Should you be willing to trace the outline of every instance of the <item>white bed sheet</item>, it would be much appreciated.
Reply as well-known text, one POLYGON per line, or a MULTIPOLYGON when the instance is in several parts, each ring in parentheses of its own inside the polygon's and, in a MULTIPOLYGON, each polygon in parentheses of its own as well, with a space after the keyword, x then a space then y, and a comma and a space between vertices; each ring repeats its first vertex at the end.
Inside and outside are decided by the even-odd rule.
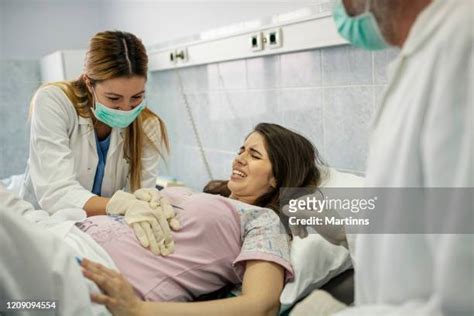
MULTIPOLYGON (((80 268, 76 262, 70 263, 71 255, 81 258, 87 258, 113 269, 117 269, 113 261, 103 248, 99 245, 88 235, 75 226, 76 222, 86 219, 86 213, 81 209, 72 209, 62 210, 51 215, 45 211, 39 210, 29 210, 21 217, 10 209, 0 209, 0 216, 2 220, 0 227, 0 235, 5 234, 3 244, 0 240, 0 249, 2 249, 2 257, 0 265, 4 274, 0 274, 0 278, 5 285, 7 292, 11 290, 11 295, 26 295, 37 293, 47 293, 43 290, 49 286, 53 292, 60 293, 63 298, 71 297, 86 298, 92 293, 98 293, 99 289, 95 284, 81 275, 80 268), (45 266, 44 270, 45 275, 50 274, 54 277, 53 281, 45 276, 38 276, 42 281, 36 283, 30 273, 41 274, 41 264, 45 266), (30 259, 19 264, 16 263, 22 258, 29 258, 34 252, 40 263, 30 259), (52 244, 56 245, 54 250, 52 244)), ((93 315, 107 316, 112 314, 103 306, 91 302, 91 308, 93 315)))

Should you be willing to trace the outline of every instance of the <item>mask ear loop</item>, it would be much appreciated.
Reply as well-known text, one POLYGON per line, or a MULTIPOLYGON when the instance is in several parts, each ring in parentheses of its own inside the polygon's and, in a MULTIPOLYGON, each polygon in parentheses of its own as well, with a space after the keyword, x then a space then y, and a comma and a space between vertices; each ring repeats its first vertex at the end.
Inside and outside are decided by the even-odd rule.
POLYGON ((92 105, 92 110, 95 111, 97 106, 96 107, 97 102, 97 98, 95 93, 95 89, 94 88, 90 88, 92 89, 92 98, 93 96, 92 105))
POLYGON ((371 0, 366 0, 365 6, 365 10, 364 12, 366 13, 370 12, 371 4, 371 0))
POLYGON ((96 117, 94 112, 96 108, 96 101, 97 99, 95 95, 95 89, 92 87, 91 80, 85 73, 83 76, 83 78, 84 82, 87 88, 93 91, 91 92, 92 98, 91 116, 92 124, 92 125, 94 129, 99 122, 96 117))
POLYGON ((92 109, 95 110, 96 106, 96 104, 97 98, 95 94, 95 90, 92 85, 91 83, 91 79, 85 74, 84 73, 84 78, 83 78, 86 85, 91 91, 92 89, 92 109))

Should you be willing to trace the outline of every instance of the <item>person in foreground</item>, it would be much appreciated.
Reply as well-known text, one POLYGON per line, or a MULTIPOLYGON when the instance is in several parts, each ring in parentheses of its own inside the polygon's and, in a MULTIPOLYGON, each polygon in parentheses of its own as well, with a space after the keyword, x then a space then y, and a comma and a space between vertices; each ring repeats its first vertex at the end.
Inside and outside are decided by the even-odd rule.
POLYGON ((283 226, 278 215, 280 187, 304 187, 317 189, 321 175, 316 163, 318 156, 316 149, 307 139, 278 125, 261 123, 247 137, 232 165, 232 174, 227 184, 229 197, 194 192, 186 188, 169 188, 153 193, 157 201, 162 195, 171 203, 182 226, 181 230, 172 233, 177 246, 174 253, 166 257, 156 256, 138 245, 135 237, 128 226, 123 224, 121 217, 99 216, 91 217, 79 224, 81 229, 86 232, 104 248, 118 267, 120 273, 87 260, 81 261, 85 276, 96 283, 102 290, 104 294, 94 294, 91 300, 105 305, 115 315, 277 315, 279 308, 279 298, 285 282, 292 278, 292 269, 289 260, 289 236, 283 226), (201 295, 215 291, 230 283, 242 285, 242 294, 236 297, 202 302, 185 303, 176 301, 190 301, 201 295))
MULTIPOLYGON (((379 49, 391 45, 401 48, 399 56, 390 66, 390 77, 387 89, 373 120, 365 183, 368 188, 445 188, 443 200, 454 207, 458 202, 457 189, 474 189, 473 129, 474 107, 473 89, 474 35, 474 2, 470 0, 445 1, 441 0, 339 0, 334 11, 336 24, 341 34, 354 45, 367 49, 379 49)), ((416 231, 412 234, 361 234, 356 236, 354 261, 355 271, 355 306, 348 308, 325 293, 315 292, 298 305, 293 311, 294 316, 317 314, 325 306, 324 314, 351 315, 474 315, 474 235, 470 233, 422 234, 416 231)), ((458 227, 472 219, 473 210, 471 206, 455 212, 448 208, 442 227, 458 227)), ((433 219, 432 210, 420 208, 419 217, 428 228, 433 219)), ((324 226, 313 226, 316 230, 333 242, 343 244, 340 233, 329 237, 324 226)), ((385 214, 386 226, 390 227, 390 218, 403 218, 403 208, 396 213, 385 214)), ((309 213, 297 212, 302 216, 309 213)))

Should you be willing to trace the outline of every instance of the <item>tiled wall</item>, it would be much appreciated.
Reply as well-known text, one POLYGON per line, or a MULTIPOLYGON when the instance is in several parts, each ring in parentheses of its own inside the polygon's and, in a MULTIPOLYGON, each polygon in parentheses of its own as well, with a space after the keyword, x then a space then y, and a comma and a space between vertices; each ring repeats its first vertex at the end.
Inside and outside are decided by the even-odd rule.
MULTIPOLYGON (((298 131, 312 140, 319 150, 324 160, 331 166, 357 173, 364 173, 367 153, 368 131, 370 118, 386 84, 385 67, 396 55, 396 49, 372 53, 345 46, 251 59, 234 61, 180 69, 185 93, 189 102, 215 179, 227 178, 230 173, 230 164, 244 138, 258 122, 274 122, 298 131)), ((8 61, 2 60, 0 66, 0 178, 24 172, 28 154, 28 108, 33 92, 41 85, 38 61, 8 61)), ((172 152, 166 164, 161 164, 161 175, 173 175, 198 190, 209 180, 197 145, 174 71, 153 72, 149 78, 148 103, 167 123, 172 152)))
MULTIPOLYGON (((185 94, 191 106, 198 130, 215 179, 226 179, 230 174, 231 161, 246 136, 258 122, 274 122, 298 131, 312 140, 327 163, 334 167, 356 173, 364 173, 368 147, 368 133, 371 116, 387 82, 385 67, 397 54, 395 49, 372 53, 345 45, 336 47, 206 65, 180 69, 185 94)), ((179 88, 178 78, 174 70, 151 73, 147 92, 148 104, 166 121, 170 137, 172 152, 166 164, 161 166, 161 174, 174 176, 198 190, 209 181, 179 88)))
POLYGON ((18 60, 19 61, 0 60, 0 179, 16 174, 24 173, 28 154, 29 130, 28 117, 29 105, 31 98, 35 91, 40 85, 40 67, 38 61, 18 60))

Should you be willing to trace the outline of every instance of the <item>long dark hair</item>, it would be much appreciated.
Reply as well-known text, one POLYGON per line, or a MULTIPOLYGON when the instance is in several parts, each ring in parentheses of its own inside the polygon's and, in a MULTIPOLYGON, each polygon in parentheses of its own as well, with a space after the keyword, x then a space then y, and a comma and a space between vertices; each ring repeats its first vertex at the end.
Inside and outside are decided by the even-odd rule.
MULTIPOLYGON (((293 196, 281 196, 280 188, 306 188, 308 193, 315 191, 321 183, 322 177, 321 170, 317 167, 324 165, 315 146, 307 139, 301 135, 295 132, 276 124, 268 123, 259 123, 250 134, 256 132, 263 136, 265 147, 268 153, 272 168, 273 175, 276 180, 276 188, 258 198, 255 205, 270 208, 280 215, 279 206, 287 203, 290 198, 296 198, 293 196)), ((228 197, 231 193, 227 186, 228 181, 220 180, 215 180, 210 182, 204 187, 203 191, 207 193, 216 194, 228 197)), ((305 190, 299 192, 305 192, 305 190)))

